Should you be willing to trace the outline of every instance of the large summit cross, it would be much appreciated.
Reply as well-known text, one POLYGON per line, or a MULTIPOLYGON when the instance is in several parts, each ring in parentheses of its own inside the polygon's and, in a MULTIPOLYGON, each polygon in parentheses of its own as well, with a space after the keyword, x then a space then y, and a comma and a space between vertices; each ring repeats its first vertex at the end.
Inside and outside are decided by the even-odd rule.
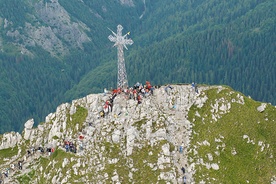
POLYGON ((111 42, 115 42, 116 43, 112 46, 116 46, 118 51, 117 53, 118 59, 118 73, 117 88, 119 88, 123 89, 128 87, 128 83, 126 70, 125 65, 123 49, 124 46, 127 49, 126 45, 132 45, 133 43, 133 41, 132 40, 127 38, 127 34, 128 36, 130 32, 122 36, 122 31, 123 27, 120 25, 118 25, 117 28, 117 34, 113 32, 113 31, 109 29, 112 33, 114 35, 109 35, 108 38, 111 42))

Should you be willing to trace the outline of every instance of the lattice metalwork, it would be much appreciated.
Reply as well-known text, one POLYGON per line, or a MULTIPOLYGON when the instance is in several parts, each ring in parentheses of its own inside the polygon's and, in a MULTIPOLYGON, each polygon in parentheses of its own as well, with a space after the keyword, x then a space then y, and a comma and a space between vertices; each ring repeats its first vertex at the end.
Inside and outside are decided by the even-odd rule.
POLYGON ((118 51, 117 53, 118 59, 118 70, 117 87, 123 89, 128 87, 127 73, 126 71, 124 58, 123 47, 127 49, 128 49, 126 45, 132 45, 133 43, 133 41, 126 36, 130 34, 130 32, 122 36, 122 32, 123 28, 122 25, 118 25, 117 28, 117 34, 113 32, 113 31, 109 29, 112 33, 114 35, 109 35, 108 38, 111 42, 115 42, 114 46, 112 47, 116 46, 118 51))

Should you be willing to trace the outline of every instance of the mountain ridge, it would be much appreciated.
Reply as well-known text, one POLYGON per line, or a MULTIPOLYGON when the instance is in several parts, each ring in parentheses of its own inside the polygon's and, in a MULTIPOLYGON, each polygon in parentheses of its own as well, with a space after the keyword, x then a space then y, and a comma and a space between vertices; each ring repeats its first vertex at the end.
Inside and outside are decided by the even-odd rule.
POLYGON ((141 104, 132 99, 127 99, 124 93, 119 94, 114 98, 113 111, 101 118, 100 113, 106 101, 111 98, 111 94, 91 94, 82 98, 74 100, 70 103, 64 103, 57 107, 56 112, 50 114, 45 118, 45 122, 34 128, 34 120, 31 119, 25 123, 25 128, 21 135, 17 133, 8 133, 0 136, 1 168, 9 168, 11 164, 23 160, 23 170, 15 168, 15 172, 11 169, 8 177, 3 176, 5 180, 15 183, 72 183, 76 182, 91 183, 134 183, 138 182, 154 183, 161 182, 182 183, 184 175, 188 183, 202 183, 215 181, 222 182, 232 181, 233 183, 250 182, 275 183, 275 151, 276 147, 273 141, 276 135, 273 129, 276 119, 275 115, 276 107, 266 103, 257 102, 226 86, 216 86, 198 85, 198 93, 191 85, 180 84, 171 86, 172 90, 165 85, 155 89, 153 95, 144 97, 141 104), (73 142, 78 149, 76 153, 66 152, 65 141, 73 142), (49 148, 54 148, 54 152, 39 153, 38 147, 49 148), (37 148, 34 154, 27 154, 33 148, 37 148), (253 167, 242 171, 248 164, 253 167), (181 171, 182 166, 186 169, 185 173, 181 171))

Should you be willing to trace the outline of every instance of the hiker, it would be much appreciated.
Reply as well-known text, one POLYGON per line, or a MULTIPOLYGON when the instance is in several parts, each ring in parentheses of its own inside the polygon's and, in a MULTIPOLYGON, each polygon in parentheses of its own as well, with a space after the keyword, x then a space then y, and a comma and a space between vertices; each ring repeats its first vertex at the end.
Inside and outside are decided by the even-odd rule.
MULTIPOLYGON (((101 110, 100 113, 100 117, 104 118, 105 116, 104 110, 101 110)), ((91 125, 92 127, 92 124, 91 125)))
POLYGON ((198 95, 198 88, 196 83, 195 82, 194 89, 195 87, 195 91, 198 95))
POLYGON ((38 148, 38 151, 42 152, 40 153, 43 154, 44 153, 44 149, 41 144, 38 148))
POLYGON ((83 143, 81 141, 79 144, 79 150, 82 151, 83 149, 83 143))
POLYGON ((108 106, 109 111, 112 112, 113 106, 113 99, 112 98, 106 101, 108 106))
POLYGON ((146 81, 146 90, 147 88, 150 92, 152 96, 153 95, 153 91, 154 89, 151 85, 149 81, 146 81))
POLYGON ((142 100, 141 102, 142 98, 140 94, 139 94, 137 98, 138 104, 141 104, 142 102, 142 100))
POLYGON ((179 152, 182 153, 183 153, 183 147, 181 145, 179 148, 179 152))
POLYGON ((43 155, 44 152, 44 148, 42 146, 40 150, 43 155))
POLYGON ((138 89, 140 87, 140 83, 138 82, 134 85, 134 89, 138 89))
POLYGON ((145 94, 145 88, 141 88, 140 91, 140 92, 144 98, 145 94))
POLYGON ((184 176, 183 179, 183 184, 186 184, 186 176, 184 176))
POLYGON ((33 147, 31 149, 33 155, 35 152, 35 148, 33 147))
POLYGON ((129 91, 129 99, 133 99, 134 98, 133 93, 133 88, 130 88, 129 91))
POLYGON ((192 89, 196 88, 195 87, 195 83, 193 81, 192 83, 191 86, 192 84, 192 89))
POLYGON ((69 150, 69 145, 67 143, 65 146, 66 152, 70 151, 69 150))
POLYGON ((134 100, 137 100, 137 90, 135 88, 133 91, 133 96, 134 100))
POLYGON ((15 168, 14 164, 10 164, 10 168, 12 169, 13 172, 15 169, 15 168))
POLYGON ((8 170, 6 169, 3 173, 5 176, 6 177, 8 177, 8 170))
POLYGON ((22 161, 18 161, 18 164, 19 170, 22 170, 22 161))
POLYGON ((116 92, 115 94, 113 94, 111 98, 112 99, 112 103, 117 95, 116 92))
POLYGON ((122 90, 119 86, 117 89, 117 93, 120 94, 121 94, 122 90))
POLYGON ((29 150, 27 150, 28 158, 31 154, 31 151, 29 150))
POLYGON ((51 154, 51 148, 47 148, 48 155, 50 156, 51 154))
POLYGON ((183 153, 184 144, 183 141, 179 148, 179 152, 182 153, 183 153))
POLYGON ((165 92, 169 95, 170 95, 169 90, 172 90, 173 89, 170 85, 169 83, 165 88, 165 92))
POLYGON ((75 151, 75 147, 73 143, 71 142, 69 142, 69 146, 70 152, 75 152, 74 149, 75 151))
POLYGON ((106 116, 108 114, 109 110, 108 104, 106 102, 104 106, 103 105, 104 116, 106 116))
POLYGON ((104 95, 105 97, 107 93, 108 95, 108 92, 106 88, 104 88, 104 95))
POLYGON ((116 94, 117 94, 118 90, 117 89, 113 89, 112 92, 112 96, 116 94))
POLYGON ((183 173, 184 175, 185 173, 185 168, 183 166, 181 169, 183 173))

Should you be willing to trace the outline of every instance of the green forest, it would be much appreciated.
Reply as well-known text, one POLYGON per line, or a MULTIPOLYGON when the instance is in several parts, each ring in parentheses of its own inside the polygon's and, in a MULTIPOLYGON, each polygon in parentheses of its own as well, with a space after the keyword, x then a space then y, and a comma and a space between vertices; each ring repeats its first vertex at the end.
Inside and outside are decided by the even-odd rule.
POLYGON ((228 85, 258 101, 276 104, 275 90, 276 86, 276 56, 275 52, 276 12, 276 3, 271 0, 222 1, 216 0, 205 1, 201 0, 179 0, 175 1, 165 0, 160 2, 152 0, 148 1, 144 4, 138 0, 133 7, 122 5, 117 1, 102 0, 100 4, 94 0, 75 1, 71 0, 64 0, 58 1, 70 15, 70 19, 81 21, 91 29, 86 34, 92 38, 90 42, 85 44, 83 50, 73 49, 67 44, 71 54, 64 57, 54 57, 39 47, 28 47, 35 55, 31 57, 21 54, 14 43, 20 43, 20 41, 7 36, 8 30, 3 28, 5 18, 13 22, 13 26, 18 27, 24 26, 25 21, 33 21, 29 16, 36 13, 31 5, 31 0, 20 1, 16 0, 6 1, 0 0, 0 58, 0 126, 0 133, 8 131, 22 131, 25 122, 32 117, 37 124, 44 121, 45 116, 54 111, 59 104, 79 98, 91 93, 101 93, 105 87, 110 88, 116 87, 117 73, 117 50, 107 38, 111 33, 108 28, 116 31, 117 24, 123 24, 123 33, 131 32, 129 36, 135 43, 124 50, 128 79, 130 85, 148 80, 154 85, 163 85, 169 83, 188 83, 195 82, 199 84, 217 85, 221 84, 228 85), (98 12, 102 18, 95 18, 93 12, 98 12), (104 6, 107 11, 102 11, 104 6))

